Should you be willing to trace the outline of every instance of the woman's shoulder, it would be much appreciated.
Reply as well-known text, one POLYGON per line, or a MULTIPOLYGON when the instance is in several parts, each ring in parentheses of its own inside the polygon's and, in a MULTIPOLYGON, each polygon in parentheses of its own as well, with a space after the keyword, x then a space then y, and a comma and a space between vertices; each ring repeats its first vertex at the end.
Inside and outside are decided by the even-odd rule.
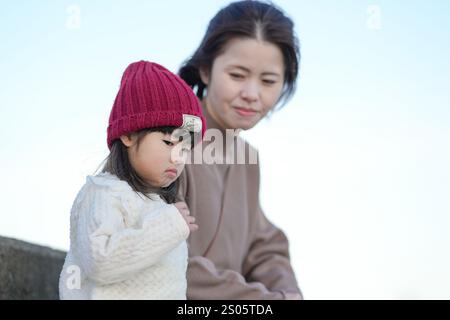
POLYGON ((245 149, 247 153, 246 157, 247 156, 252 156, 259 157, 259 153, 257 148, 255 147, 245 139, 243 137, 239 136, 238 135, 237 139, 239 142, 237 143, 242 143, 245 145, 245 149))

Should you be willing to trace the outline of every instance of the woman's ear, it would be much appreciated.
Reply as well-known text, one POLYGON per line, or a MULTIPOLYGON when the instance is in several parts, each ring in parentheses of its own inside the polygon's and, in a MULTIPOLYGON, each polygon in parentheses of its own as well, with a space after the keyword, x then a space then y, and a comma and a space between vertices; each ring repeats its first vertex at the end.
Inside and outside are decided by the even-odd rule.
POLYGON ((123 144, 127 147, 132 147, 130 146, 134 145, 136 138, 135 140, 135 135, 121 135, 120 138, 123 144))
POLYGON ((199 71, 200 77, 202 81, 205 85, 208 85, 209 83, 209 72, 203 68, 200 68, 199 71))

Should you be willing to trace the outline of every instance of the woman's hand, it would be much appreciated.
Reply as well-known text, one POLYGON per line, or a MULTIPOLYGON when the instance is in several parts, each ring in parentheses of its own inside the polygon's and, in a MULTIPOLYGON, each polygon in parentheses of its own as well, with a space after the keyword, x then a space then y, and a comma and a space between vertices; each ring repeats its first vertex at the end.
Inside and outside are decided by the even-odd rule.
POLYGON ((288 300, 302 300, 302 298, 300 294, 296 293, 285 293, 285 299, 288 300))
POLYGON ((189 228, 190 232, 192 232, 198 230, 198 226, 199 225, 195 224, 195 217, 190 216, 190 212, 188 207, 186 203, 184 202, 176 202, 178 203, 174 203, 174 205, 179 211, 182 216, 186 222, 189 228))

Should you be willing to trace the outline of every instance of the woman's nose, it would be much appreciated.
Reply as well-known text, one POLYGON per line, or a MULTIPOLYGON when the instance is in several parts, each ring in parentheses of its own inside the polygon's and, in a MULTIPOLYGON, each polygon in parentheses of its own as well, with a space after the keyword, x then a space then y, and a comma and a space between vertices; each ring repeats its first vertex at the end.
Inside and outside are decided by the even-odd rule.
POLYGON ((248 81, 244 86, 241 91, 241 95, 243 99, 249 102, 253 102, 257 100, 259 95, 259 89, 258 84, 253 81, 248 81))

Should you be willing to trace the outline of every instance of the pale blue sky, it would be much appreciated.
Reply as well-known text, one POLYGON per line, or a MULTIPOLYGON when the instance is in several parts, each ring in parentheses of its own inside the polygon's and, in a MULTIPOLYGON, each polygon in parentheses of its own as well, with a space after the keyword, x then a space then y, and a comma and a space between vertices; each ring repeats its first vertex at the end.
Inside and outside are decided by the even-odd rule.
MULTIPOLYGON (((309 1, 285 0, 276 2, 293 18, 301 43, 302 57, 299 87, 295 96, 283 110, 244 135, 260 149, 262 169, 261 201, 268 217, 285 230, 290 240, 293 264, 305 296, 310 299, 385 298, 450 298, 450 233, 450 92, 450 1, 355 1, 309 1), (379 20, 369 8, 379 10, 379 20)), ((131 62, 142 59, 158 62, 175 71, 197 46, 211 17, 230 1, 0 1, 0 106, 2 143, 0 173, 4 182, 1 187, 0 234, 66 250, 69 244, 69 213, 72 202, 87 174, 91 174, 107 154, 106 139, 107 118, 124 68, 131 62), (79 27, 73 12, 79 9, 79 27)))

